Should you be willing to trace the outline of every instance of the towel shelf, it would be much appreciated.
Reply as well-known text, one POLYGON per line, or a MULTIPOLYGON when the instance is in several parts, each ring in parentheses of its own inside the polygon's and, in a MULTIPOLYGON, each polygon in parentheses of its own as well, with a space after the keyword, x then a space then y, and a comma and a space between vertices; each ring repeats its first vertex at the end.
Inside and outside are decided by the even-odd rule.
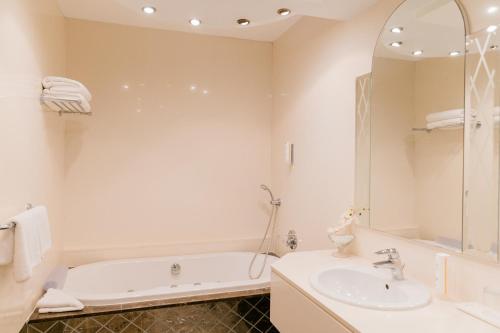
POLYGON ((61 115, 63 113, 79 114, 86 115, 92 115, 92 112, 86 112, 81 100, 65 98, 56 98, 42 95, 40 98, 41 102, 51 109, 57 112, 61 115), (50 107, 49 103, 58 107, 57 111, 50 107))
POLYGON ((16 225, 16 223, 14 222, 8 222, 10 223, 0 225, 0 230, 5 230, 14 229, 16 225))

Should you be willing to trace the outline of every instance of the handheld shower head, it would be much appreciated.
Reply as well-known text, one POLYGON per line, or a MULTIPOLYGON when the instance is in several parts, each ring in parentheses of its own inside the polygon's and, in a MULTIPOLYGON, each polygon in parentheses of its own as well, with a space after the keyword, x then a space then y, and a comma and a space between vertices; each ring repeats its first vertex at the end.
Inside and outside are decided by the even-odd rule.
POLYGON ((271 190, 266 185, 262 184, 261 186, 260 184, 260 188, 265 191, 268 192, 271 198, 271 202, 270 200, 271 205, 275 206, 279 206, 281 205, 281 201, 282 200, 278 199, 275 200, 274 196, 271 190))

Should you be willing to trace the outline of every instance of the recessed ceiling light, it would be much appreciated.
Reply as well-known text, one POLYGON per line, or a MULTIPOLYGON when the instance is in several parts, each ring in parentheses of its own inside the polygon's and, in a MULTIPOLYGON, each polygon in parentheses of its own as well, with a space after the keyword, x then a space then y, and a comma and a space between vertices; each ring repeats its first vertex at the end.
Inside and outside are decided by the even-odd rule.
POLYGON ((416 50, 412 52, 412 55, 415 56, 421 56, 423 54, 423 50, 416 50))
POLYGON ((200 26, 201 24, 201 20, 196 18, 192 18, 189 22, 192 26, 200 26))
POLYGON ((282 8, 277 10, 277 14, 278 14, 282 16, 286 16, 290 14, 291 14, 291 10, 287 8, 282 8))
POLYGON ((461 55, 461 52, 459 51, 451 51, 449 54, 450 56, 455 57, 461 55))
POLYGON ((404 28, 402 27, 392 27, 390 31, 394 33, 399 34, 403 32, 404 28))
POLYGON ((240 19, 239 19, 236 21, 239 25, 244 26, 246 26, 250 24, 250 21, 248 19, 242 18, 240 19))
POLYGON ((150 15, 155 13, 156 12, 156 8, 152 6, 144 6, 142 9, 142 11, 146 14, 150 15))
POLYGON ((398 48, 402 46, 403 44, 403 42, 399 41, 394 42, 390 43, 390 46, 398 48))
POLYGON ((492 6, 488 8, 487 11, 489 14, 493 14, 497 12, 498 12, 499 8, 500 7, 494 6, 492 6))
POLYGON ((494 25, 489 26, 486 30, 487 30, 487 32, 491 33, 496 31, 498 28, 498 26, 494 25))

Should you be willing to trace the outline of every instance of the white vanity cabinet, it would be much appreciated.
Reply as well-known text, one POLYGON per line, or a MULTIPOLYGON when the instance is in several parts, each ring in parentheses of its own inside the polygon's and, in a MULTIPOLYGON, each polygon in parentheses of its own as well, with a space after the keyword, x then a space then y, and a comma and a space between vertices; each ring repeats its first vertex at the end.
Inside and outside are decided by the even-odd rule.
POLYGON ((318 305, 292 285, 273 272, 271 284, 271 320, 275 327, 282 333, 351 333, 356 331, 349 329, 342 323, 328 313, 318 305))

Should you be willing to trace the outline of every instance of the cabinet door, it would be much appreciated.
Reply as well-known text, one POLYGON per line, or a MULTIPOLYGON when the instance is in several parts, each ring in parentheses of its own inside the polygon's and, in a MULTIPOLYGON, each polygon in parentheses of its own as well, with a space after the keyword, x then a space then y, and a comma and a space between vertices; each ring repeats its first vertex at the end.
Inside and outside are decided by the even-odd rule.
POLYGON ((353 333, 351 331, 297 290, 285 281, 273 273, 271 285, 271 321, 281 333, 353 333))

